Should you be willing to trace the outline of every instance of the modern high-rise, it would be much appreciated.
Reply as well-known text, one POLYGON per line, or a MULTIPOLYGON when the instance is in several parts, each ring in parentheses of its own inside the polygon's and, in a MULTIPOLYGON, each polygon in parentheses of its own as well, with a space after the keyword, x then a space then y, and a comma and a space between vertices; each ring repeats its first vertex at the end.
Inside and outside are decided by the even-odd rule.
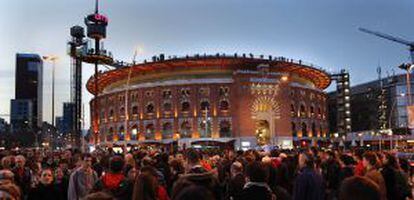
MULTIPOLYGON (((392 128, 395 133, 407 133, 407 107, 408 97, 406 77, 403 73, 402 75, 396 75, 380 80, 382 81, 376 80, 356 85, 350 88, 350 101, 352 124, 352 132, 379 130, 386 128, 392 128)), ((338 112, 336 105, 337 92, 332 92, 328 94, 330 133, 339 132, 336 123, 338 112)), ((411 97, 414 93, 414 82, 411 80, 411 97)))
POLYGON ((73 130, 72 131, 73 125, 73 118, 74 114, 75 104, 71 102, 67 102, 63 103, 63 116, 59 117, 56 118, 56 124, 59 132, 63 134, 70 134, 73 130))
POLYGON ((43 63, 41 57, 37 54, 18 53, 16 56, 15 88, 15 99, 11 100, 11 118, 12 130, 15 131, 23 128, 19 126, 24 125, 26 129, 34 130, 42 125, 42 106, 43 68, 43 63))

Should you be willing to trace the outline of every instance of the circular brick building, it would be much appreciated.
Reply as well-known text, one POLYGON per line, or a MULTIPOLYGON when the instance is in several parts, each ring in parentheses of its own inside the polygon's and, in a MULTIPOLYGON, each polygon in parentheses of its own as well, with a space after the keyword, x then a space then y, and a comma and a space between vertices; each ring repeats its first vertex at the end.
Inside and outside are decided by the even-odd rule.
POLYGON ((163 55, 152 62, 146 62, 98 74, 98 91, 96 91, 93 76, 87 83, 88 92, 99 95, 91 103, 92 142, 98 144, 133 144, 150 143, 188 145, 208 143, 229 143, 237 147, 246 148, 269 144, 285 147, 291 147, 298 142, 319 140, 325 136, 328 129, 326 95, 323 91, 331 82, 329 73, 298 61, 281 57, 255 58, 250 54, 247 58, 245 54, 232 56, 218 55, 163 59, 163 55))

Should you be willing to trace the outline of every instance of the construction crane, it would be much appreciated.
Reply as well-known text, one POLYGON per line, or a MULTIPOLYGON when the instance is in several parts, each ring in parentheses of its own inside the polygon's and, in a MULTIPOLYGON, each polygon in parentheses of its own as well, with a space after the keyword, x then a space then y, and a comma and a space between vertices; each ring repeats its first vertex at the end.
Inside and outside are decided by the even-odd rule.
POLYGON ((359 28, 360 31, 377 36, 388 40, 402 44, 408 46, 409 48, 411 59, 411 63, 414 64, 414 43, 413 41, 409 41, 396 37, 386 34, 375 31, 373 31, 363 28, 359 28))

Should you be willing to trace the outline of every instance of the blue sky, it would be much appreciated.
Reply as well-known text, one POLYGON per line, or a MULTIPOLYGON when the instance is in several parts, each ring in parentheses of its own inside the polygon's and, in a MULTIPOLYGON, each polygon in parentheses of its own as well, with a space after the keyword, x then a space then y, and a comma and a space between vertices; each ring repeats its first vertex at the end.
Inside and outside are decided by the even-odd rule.
MULTIPOLYGON (((128 61, 132 59, 134 49, 139 46, 142 50, 138 56, 138 60, 149 59, 153 54, 180 55, 202 53, 249 53, 282 56, 308 61, 331 71, 337 71, 343 67, 351 72, 351 84, 356 84, 377 78, 375 70, 379 63, 383 67, 383 71, 390 71, 398 65, 410 61, 407 47, 357 31, 359 26, 414 40, 414 1, 410 0, 346 0, 203 0, 101 0, 100 10, 109 17, 108 36, 104 46, 112 52, 116 58, 128 61)), ((69 28, 74 25, 83 25, 83 16, 94 11, 94 0, 1 0, 0 6, 0 114, 8 114, 10 109, 10 99, 14 98, 14 84, 15 52, 26 52, 58 55, 60 59, 57 64, 56 95, 56 113, 60 116, 63 102, 69 100, 70 94, 69 76, 70 60, 66 53, 66 43, 69 39, 69 28)), ((44 65, 44 120, 51 120, 51 104, 51 63, 44 65)), ((88 128, 89 124, 89 112, 88 102, 91 96, 84 90, 84 99, 88 128)), ((93 66, 84 65, 83 77, 85 82, 93 71, 93 66)))

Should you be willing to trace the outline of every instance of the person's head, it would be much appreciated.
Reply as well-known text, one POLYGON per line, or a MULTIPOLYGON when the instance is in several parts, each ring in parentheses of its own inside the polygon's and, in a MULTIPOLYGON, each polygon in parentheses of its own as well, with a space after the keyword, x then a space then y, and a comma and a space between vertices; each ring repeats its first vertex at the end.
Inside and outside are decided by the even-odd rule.
POLYGON ((232 164, 230 168, 231 175, 234 176, 238 174, 243 173, 243 165, 239 162, 237 161, 233 163, 232 164))
POLYGON ((1 161, 1 165, 3 169, 11 169, 12 161, 11 156, 6 156, 2 158, 1 161))
POLYGON ((266 182, 268 177, 268 176, 267 172, 263 164, 260 162, 254 161, 256 162, 249 163, 246 168, 246 174, 248 181, 253 182, 266 182))
POLYGON ((180 192, 171 199, 174 200, 195 200, 193 199, 202 200, 215 200, 215 199, 212 193, 206 188, 202 186, 191 185, 191 186, 185 188, 180 191, 178 191, 180 192))
POLYGON ((62 168, 61 167, 57 167, 54 171, 54 175, 57 180, 62 180, 64 177, 64 173, 62 168))
POLYGON ((311 153, 305 152, 303 152, 299 154, 298 162, 300 170, 301 169, 305 167, 312 168, 316 167, 315 166, 315 161, 313 155, 309 154, 311 153))
POLYGON ((43 185, 47 185, 52 184, 54 178, 53 175, 52 170, 48 168, 44 169, 43 169, 40 177, 40 181, 43 185))
POLYGON ((200 160, 200 155, 196 150, 192 149, 188 149, 187 153, 186 154, 187 163, 191 165, 198 164, 200 160))
POLYGON ((380 193, 379 186, 374 182, 367 178, 359 176, 356 176, 345 179, 341 185, 339 193, 339 200, 379 200, 380 198, 380 193))
POLYGON ((11 183, 7 184, 4 184, 0 185, 0 199, 11 200, 20 200, 21 198, 22 197, 20 188, 16 185, 11 183))
POLYGON ((135 160, 132 154, 130 153, 129 153, 125 155, 125 162, 126 164, 131 166, 135 166, 135 160))
POLYGON ((389 153, 385 153, 383 157, 382 156, 383 162, 384 164, 390 166, 394 168, 399 168, 398 162, 396 157, 393 154, 389 153))
POLYGON ((16 167, 23 168, 25 165, 26 160, 24 156, 23 155, 19 155, 15 157, 15 159, 16 167))
POLYGON ((14 183, 14 173, 11 171, 7 169, 2 169, 4 170, 0 170, 0 184, 3 184, 14 183))
POLYGON ((120 156, 113 156, 112 158, 111 156, 110 163, 110 170, 114 173, 118 173, 122 172, 124 165, 124 161, 122 157, 120 156))
POLYGON ((363 166, 368 169, 376 168, 378 164, 378 158, 376 154, 372 152, 367 152, 363 154, 363 166))
POLYGON ((133 199, 152 200, 156 200, 157 198, 157 179, 150 173, 142 173, 140 174, 139 174, 135 182, 134 186, 133 195, 133 199))
POLYGON ((90 168, 92 166, 93 158, 94 157, 90 156, 92 155, 87 153, 83 155, 82 158, 83 162, 82 163, 82 167, 85 168, 90 168))

